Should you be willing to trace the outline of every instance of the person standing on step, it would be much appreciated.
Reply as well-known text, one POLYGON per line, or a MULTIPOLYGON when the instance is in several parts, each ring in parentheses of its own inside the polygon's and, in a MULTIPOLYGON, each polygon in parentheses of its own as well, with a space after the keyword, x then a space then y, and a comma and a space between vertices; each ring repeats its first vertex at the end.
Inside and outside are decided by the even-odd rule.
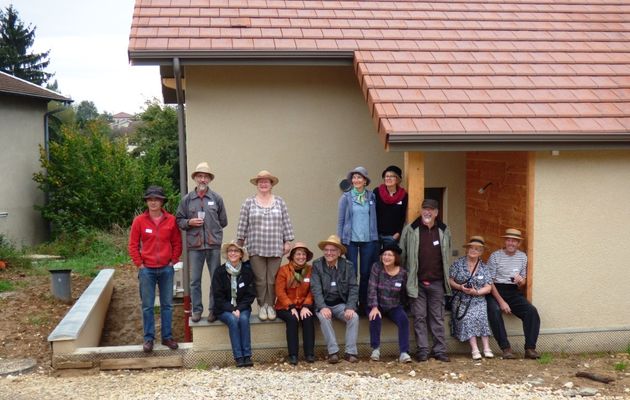
MULTIPOLYGON (((226 211, 222 197, 209 188, 209 183, 214 180, 214 175, 210 170, 207 162, 199 163, 191 176, 196 183, 196 187, 181 200, 176 214, 176 218, 179 228, 186 232, 186 238, 190 276, 190 282, 192 306, 192 322, 199 322, 203 313, 202 292, 202 277, 205 263, 207 264, 210 280, 220 264, 220 254, 223 235, 223 230, 228 224, 226 211)), ((207 318, 208 322, 213 322, 217 319, 213 312, 213 304, 212 287, 209 289, 209 310, 207 318)))
POLYGON ((157 284, 159 292, 162 344, 173 350, 178 348, 177 342, 173 339, 172 330, 173 289, 174 270, 173 265, 178 262, 182 252, 181 233, 177 226, 175 217, 164 210, 163 206, 168 199, 160 186, 149 186, 144 195, 148 210, 134 218, 131 228, 128 246, 128 250, 133 262, 138 268, 139 285, 142 308, 144 338, 143 351, 147 353, 153 351, 155 336, 154 306, 155 302, 155 289, 157 284))
POLYGON ((273 321, 276 317, 276 313, 273 307, 275 300, 275 278, 280 265, 282 256, 289 253, 294 236, 293 227, 288 213, 287 206, 282 198, 272 193, 272 187, 278 184, 279 180, 268 171, 262 170, 249 181, 258 188, 256 194, 247 198, 241 206, 237 234, 238 244, 246 247, 249 254, 252 268, 256 281, 256 294, 259 307, 259 319, 263 321, 268 319, 273 321))
POLYGON ((402 175, 402 170, 394 165, 390 165, 382 172, 382 176, 384 183, 379 186, 374 191, 376 202, 376 210, 378 233, 381 248, 388 244, 398 244, 406 220, 408 204, 408 196, 406 190, 400 186, 402 175))

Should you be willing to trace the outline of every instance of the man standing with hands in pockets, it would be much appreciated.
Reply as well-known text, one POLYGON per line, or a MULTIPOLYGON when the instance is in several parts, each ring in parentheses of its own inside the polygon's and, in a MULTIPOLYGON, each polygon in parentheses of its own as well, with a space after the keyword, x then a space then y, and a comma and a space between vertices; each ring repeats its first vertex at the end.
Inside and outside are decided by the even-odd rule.
MULTIPOLYGON (((222 197, 209 188, 209 184, 214 178, 206 161, 199 164, 191 175, 197 186, 181 200, 176 215, 178 227, 186 232, 186 238, 191 281, 190 281, 192 304, 192 322, 199 322, 203 313, 202 292, 201 286, 204 263, 207 263, 210 279, 220 264, 220 255, 223 233, 223 228, 227 226, 227 216, 222 197)), ((213 322, 217 319, 213 312, 213 298, 211 287, 208 294, 209 304, 208 322, 213 322)))

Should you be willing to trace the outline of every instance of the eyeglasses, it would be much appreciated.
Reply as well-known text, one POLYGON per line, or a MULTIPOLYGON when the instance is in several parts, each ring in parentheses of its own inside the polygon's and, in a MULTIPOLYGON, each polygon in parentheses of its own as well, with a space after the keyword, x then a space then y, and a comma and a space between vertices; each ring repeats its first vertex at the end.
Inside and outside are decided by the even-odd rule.
POLYGON ((481 252, 482 250, 482 248, 478 247, 473 247, 471 246, 467 249, 472 250, 477 252, 481 252))
POLYGON ((227 253, 241 253, 241 251, 237 249, 229 249, 228 248, 227 253))
POLYGON ((385 175, 385 177, 383 178, 388 179, 394 179, 398 177, 395 175, 385 175))

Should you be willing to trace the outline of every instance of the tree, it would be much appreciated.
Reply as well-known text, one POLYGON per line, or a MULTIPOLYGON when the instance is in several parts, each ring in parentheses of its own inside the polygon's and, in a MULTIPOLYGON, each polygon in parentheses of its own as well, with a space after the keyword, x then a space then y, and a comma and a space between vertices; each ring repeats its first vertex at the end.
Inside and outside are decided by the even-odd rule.
POLYGON ((50 51, 42 53, 33 53, 28 51, 34 44, 36 27, 26 26, 20 19, 17 10, 15 10, 11 4, 4 11, 0 10, 0 70, 17 77, 39 85, 46 83, 54 74, 43 71, 49 64, 48 56, 50 51))
POLYGON ((97 108, 93 102, 85 100, 79 103, 76 107, 76 120, 77 124, 81 127, 85 126, 88 121, 97 120, 99 116, 97 108))

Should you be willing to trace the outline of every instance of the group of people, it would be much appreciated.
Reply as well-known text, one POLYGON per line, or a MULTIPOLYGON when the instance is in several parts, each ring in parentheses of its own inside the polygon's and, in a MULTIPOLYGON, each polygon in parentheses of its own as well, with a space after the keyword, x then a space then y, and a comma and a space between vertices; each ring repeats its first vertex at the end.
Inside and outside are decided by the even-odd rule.
POLYGON ((398 326, 399 362, 410 362, 408 308, 412 317, 416 344, 415 359, 420 362, 432 357, 448 363, 444 327, 444 295, 453 295, 452 312, 455 336, 462 341, 470 341, 473 360, 482 357, 475 338, 482 337, 484 357, 493 357, 488 338, 493 332, 506 358, 514 358, 503 323, 502 314, 512 313, 524 321, 526 358, 537 358, 536 344, 540 323, 537 311, 518 290, 526 283, 527 256, 518 249, 521 239, 518 229, 506 231, 506 247, 492 254, 487 265, 480 259, 486 244, 481 236, 473 236, 466 245, 467 254, 449 265, 451 238, 449 228, 437 219, 439 203, 431 198, 423 201, 420 217, 406 225, 408 194, 400 185, 403 171, 396 166, 389 166, 382 172, 383 184, 373 191, 366 188, 371 182, 365 167, 354 168, 346 175, 351 187, 339 200, 337 232, 317 244, 323 255, 312 262, 314 255, 305 243, 296 242, 286 203, 271 190, 280 181, 268 171, 261 171, 249 181, 256 187, 256 193, 244 201, 240 209, 236 240, 223 244, 223 233, 227 220, 223 199, 208 187, 214 176, 206 162, 199 164, 191 176, 197 186, 181 200, 175 217, 162 208, 167 199, 160 187, 150 186, 145 193, 147 211, 133 220, 128 251, 138 267, 144 329, 144 352, 152 351, 155 338, 153 307, 156 283, 160 292, 162 344, 172 349, 179 347, 171 333, 173 267, 182 253, 180 230, 185 231, 191 280, 192 323, 200 322, 203 312, 201 280, 205 263, 211 276, 207 322, 219 320, 228 326, 233 355, 238 367, 253 366, 249 322, 254 300, 258 302, 258 319, 265 321, 278 317, 285 322, 289 363, 297 365, 299 348, 298 329, 302 327, 304 360, 314 362, 315 316, 318 320, 327 346, 328 363, 340 362, 340 350, 333 327, 333 318, 345 322, 345 360, 358 362, 357 338, 360 314, 368 317, 372 360, 380 360, 380 335, 383 316, 391 320, 398 326), (280 265, 285 254, 289 262, 280 265), (429 350, 429 330, 433 340, 429 350))

